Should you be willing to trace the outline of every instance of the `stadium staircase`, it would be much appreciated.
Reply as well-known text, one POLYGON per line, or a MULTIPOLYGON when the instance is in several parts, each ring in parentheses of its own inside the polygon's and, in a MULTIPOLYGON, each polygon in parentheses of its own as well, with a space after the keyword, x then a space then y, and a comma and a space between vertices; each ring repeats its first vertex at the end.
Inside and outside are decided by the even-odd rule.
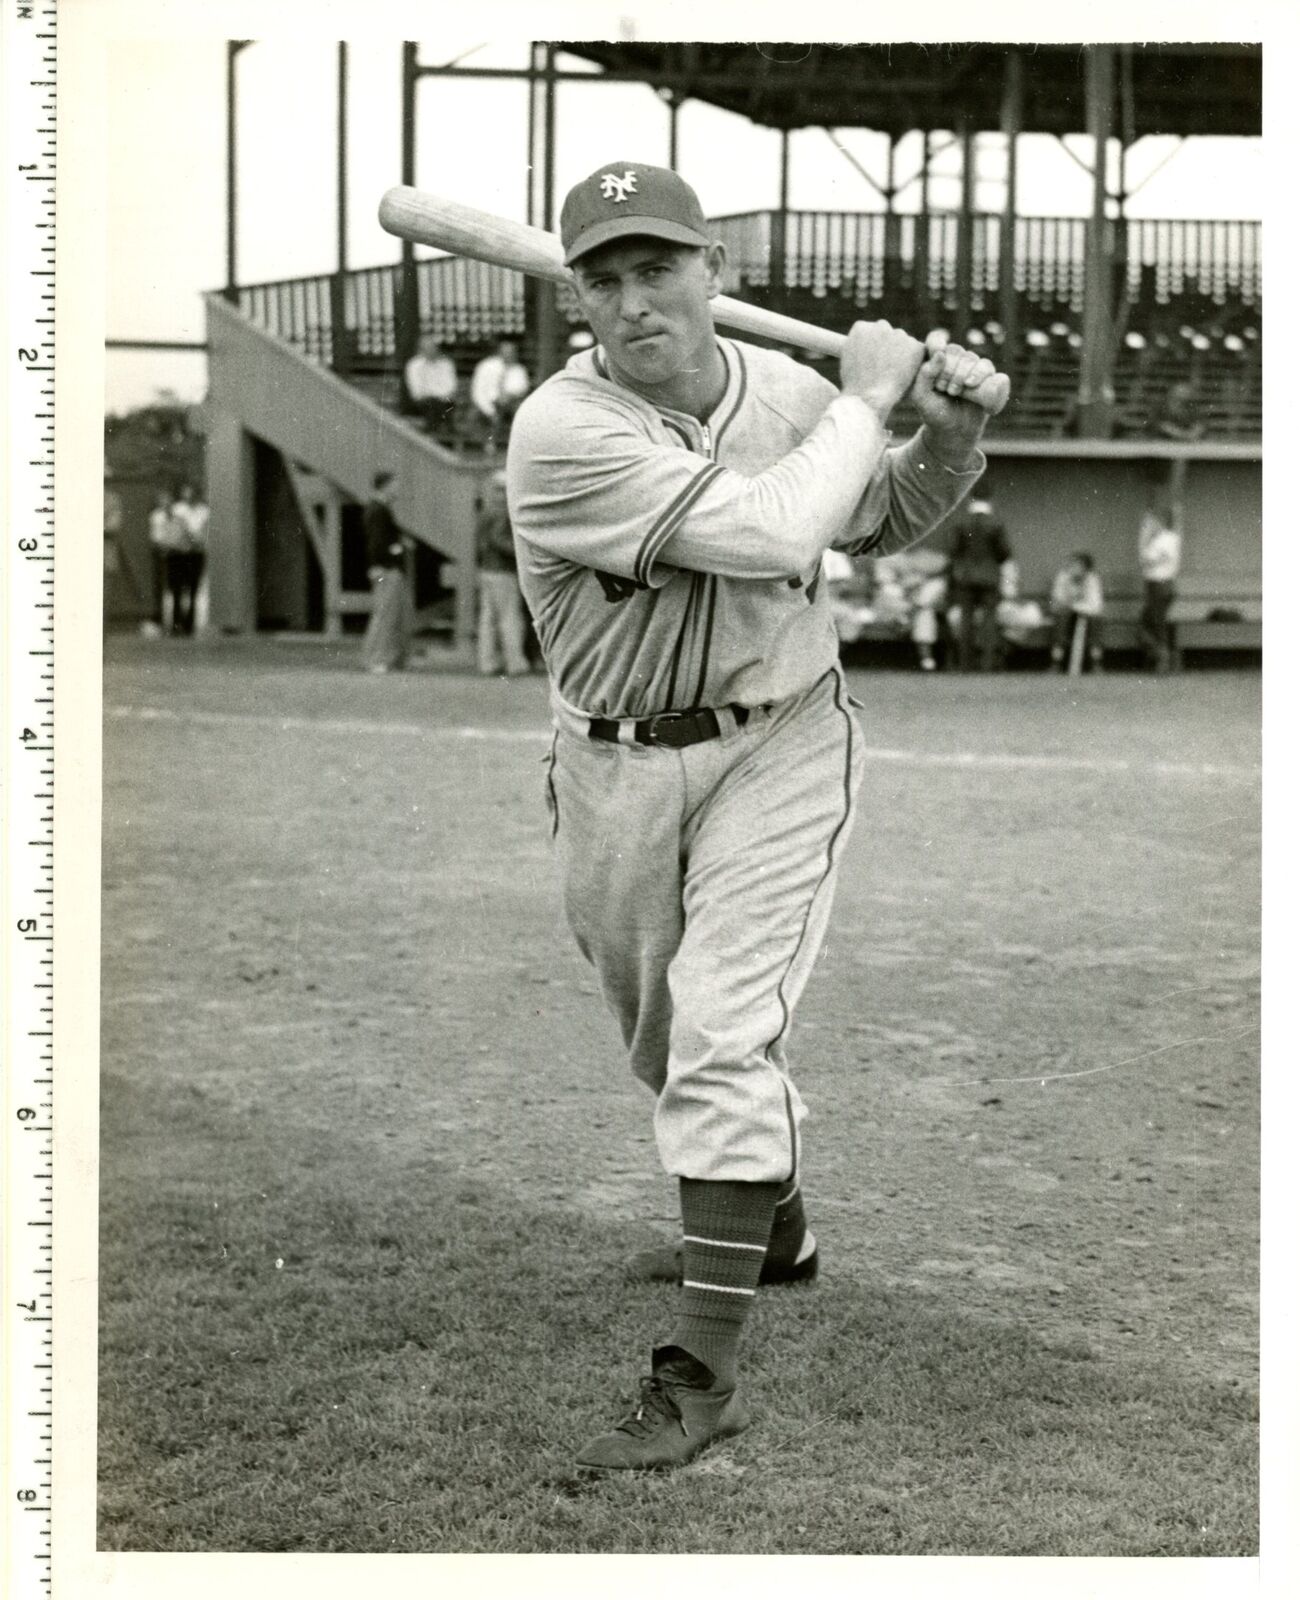
MULTIPOLYGON (((403 527, 441 562, 463 571, 473 570, 474 505, 489 459, 467 457, 442 447, 377 397, 372 384, 348 382, 297 345, 266 328, 216 294, 207 298, 209 485, 214 543, 223 536, 247 538, 252 547, 234 561, 213 560, 212 621, 231 630, 253 630, 260 623, 256 543, 259 522, 266 523, 254 462, 258 444, 279 453, 296 502, 299 517, 323 576, 323 631, 328 635, 343 632, 347 616, 367 613, 370 603, 362 562, 359 584, 345 585, 346 572, 357 573, 357 562, 345 560, 345 536, 354 530, 355 508, 369 497, 375 472, 385 468, 397 477, 395 513, 403 527), (222 588, 217 580, 220 572, 240 573, 244 582, 222 588)), ((458 648, 467 650, 472 631, 472 583, 457 584, 454 632, 458 648)))

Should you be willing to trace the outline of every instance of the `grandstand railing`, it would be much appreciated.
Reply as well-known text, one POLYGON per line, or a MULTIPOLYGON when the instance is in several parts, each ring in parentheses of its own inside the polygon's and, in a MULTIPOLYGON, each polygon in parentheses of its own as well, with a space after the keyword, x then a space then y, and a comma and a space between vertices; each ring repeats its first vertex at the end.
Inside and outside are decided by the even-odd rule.
MULTIPOLYGON (((958 218, 954 213, 928 216, 803 211, 787 213, 784 234, 784 291, 819 299, 842 298, 848 315, 892 304, 954 309, 958 301, 958 218)), ((1130 317, 1158 323, 1184 313, 1218 320, 1227 327, 1259 320, 1262 288, 1260 224, 1248 221, 1136 219, 1112 223, 1117 292, 1124 290, 1130 317)), ((449 343, 474 343, 526 330, 524 279, 508 269, 455 257, 436 257, 415 263, 420 328, 449 343)), ((1082 309, 1086 222, 1078 218, 1017 217, 1012 257, 1014 285, 1025 321, 1063 318, 1072 324, 1082 309)), ((332 274, 242 287, 239 307, 258 323, 326 363, 335 361, 334 304, 340 281, 332 274)), ((342 278, 344 336, 349 350, 364 359, 394 355, 400 268, 386 266, 352 271, 342 278)), ((727 289, 771 293, 777 212, 758 211, 713 219, 728 252, 727 289)), ((977 213, 971 231, 971 308, 981 318, 999 307, 1002 217, 977 213)), ((561 308, 575 322, 577 311, 567 299, 561 308)))
MULTIPOLYGON (((1013 378, 1013 404, 998 429, 1028 436, 1058 435, 1069 428, 1070 401, 1078 380, 1086 223, 1077 218, 1017 217, 1012 258, 1018 332, 1013 348, 1002 344, 1001 218, 990 213, 971 219, 970 329, 956 329, 959 219, 953 214, 921 216, 839 212, 791 212, 786 217, 782 251, 773 251, 779 212, 757 211, 714 219, 712 225, 727 247, 726 290, 830 327, 847 327, 857 316, 888 317, 905 325, 953 327, 954 336, 987 341, 1013 378), (783 261, 783 287, 777 292, 771 278, 776 260, 783 261)), ((1203 384, 1209 432, 1222 438, 1258 435, 1261 425, 1259 334, 1261 295, 1260 225, 1252 222, 1137 219, 1112 223, 1115 267, 1112 301, 1117 314, 1115 384, 1120 431, 1141 431, 1144 417, 1178 376, 1203 384)), ((242 287, 238 306, 251 320, 322 364, 351 375, 395 371, 399 342, 400 266, 392 265, 242 287)), ((528 338, 529 308, 524 276, 497 266, 449 256, 419 259, 414 265, 419 327, 471 363, 476 350, 503 336, 528 338)), ((560 314, 572 324, 581 320, 570 292, 559 290, 560 314)))
MULTIPOLYGON (((959 290, 959 217, 955 214, 888 216, 882 213, 787 212, 781 250, 776 249, 780 213, 760 211, 717 218, 713 224, 728 250, 728 288, 771 289, 774 261, 783 260, 785 288, 807 290, 818 296, 843 295, 859 307, 898 299, 956 308, 959 290)), ((1198 301, 1229 313, 1258 314, 1261 296, 1260 224, 1251 221, 1133 219, 1109 224, 1111 252, 1130 304, 1153 313, 1182 301, 1198 301)), ((1082 311, 1087 221, 1080 218, 1022 217, 1015 219, 1012 258, 1015 290, 1027 309, 1048 317, 1082 311)), ((973 309, 995 308, 1001 292, 1002 216, 983 212, 971 218, 971 302, 973 309)))
MULTIPOLYGON (((238 290, 238 308, 254 322, 326 365, 340 365, 344 356, 366 363, 395 358, 397 347, 397 311, 402 270, 397 265, 352 270, 342 277, 343 342, 336 341, 335 312, 340 278, 333 274, 244 286, 238 290)), ((420 328, 448 344, 473 344, 525 332, 525 279, 516 271, 459 257, 437 257, 416 262, 416 281, 420 328)), ((577 319, 568 296, 570 314, 577 319)))

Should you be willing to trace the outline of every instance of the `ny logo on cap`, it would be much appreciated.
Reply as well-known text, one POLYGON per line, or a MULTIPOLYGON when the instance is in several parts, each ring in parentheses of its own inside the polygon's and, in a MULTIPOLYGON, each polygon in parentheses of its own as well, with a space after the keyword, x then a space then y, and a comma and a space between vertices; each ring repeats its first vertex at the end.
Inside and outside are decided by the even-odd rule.
POLYGON ((628 169, 621 178, 612 173, 604 173, 601 178, 601 192, 603 197, 613 200, 614 204, 626 202, 629 193, 635 193, 637 189, 636 173, 628 169))

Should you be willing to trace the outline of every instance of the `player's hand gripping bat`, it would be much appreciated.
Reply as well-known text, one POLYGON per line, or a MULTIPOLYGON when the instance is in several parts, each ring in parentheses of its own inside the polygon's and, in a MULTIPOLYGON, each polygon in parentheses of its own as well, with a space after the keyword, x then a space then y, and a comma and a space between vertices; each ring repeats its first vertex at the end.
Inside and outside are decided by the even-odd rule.
MULTIPOLYGON (((558 236, 409 186, 397 186, 384 193, 379 209, 380 226, 395 236, 481 261, 490 262, 557 283, 569 281, 558 236)), ((839 357, 846 336, 730 297, 718 296, 711 302, 716 321, 737 331, 791 345, 815 355, 839 357)), ((963 397, 994 416, 1005 407, 1011 390, 1008 376, 996 372, 963 397)))

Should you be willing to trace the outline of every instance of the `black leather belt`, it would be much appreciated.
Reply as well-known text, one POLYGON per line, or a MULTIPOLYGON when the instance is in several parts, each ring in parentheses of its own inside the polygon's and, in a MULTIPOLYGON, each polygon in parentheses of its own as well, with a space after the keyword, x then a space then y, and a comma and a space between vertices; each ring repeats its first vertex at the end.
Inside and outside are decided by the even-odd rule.
MULTIPOLYGON (((632 729, 634 743, 658 747, 682 748, 719 737, 722 731, 717 713, 708 707, 695 710, 661 713, 635 722, 632 729)), ((589 721, 589 738, 619 744, 620 721, 592 717, 589 721)), ((738 726, 744 726, 750 715, 749 707, 735 705, 730 708, 738 726)))

